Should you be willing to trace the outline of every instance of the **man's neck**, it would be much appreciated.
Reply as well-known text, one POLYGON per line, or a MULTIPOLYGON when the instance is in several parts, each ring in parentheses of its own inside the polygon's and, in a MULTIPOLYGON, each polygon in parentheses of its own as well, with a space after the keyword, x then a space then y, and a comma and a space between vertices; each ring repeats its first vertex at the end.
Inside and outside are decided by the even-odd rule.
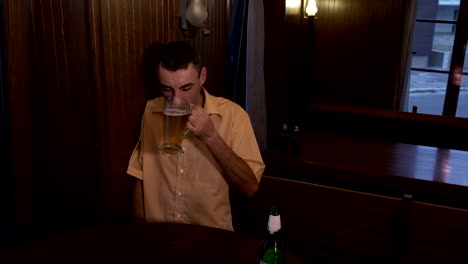
POLYGON ((199 102, 202 104, 200 104, 203 108, 205 104, 205 101, 206 97, 205 92, 203 88, 200 91, 200 95, 199 102))

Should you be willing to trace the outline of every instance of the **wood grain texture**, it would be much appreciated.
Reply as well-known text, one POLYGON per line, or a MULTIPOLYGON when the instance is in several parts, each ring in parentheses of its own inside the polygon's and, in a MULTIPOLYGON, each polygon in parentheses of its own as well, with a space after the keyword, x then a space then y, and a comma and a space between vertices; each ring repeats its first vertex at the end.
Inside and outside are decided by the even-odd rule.
POLYGON ((65 226, 82 225, 98 221, 99 216, 98 155, 96 147, 95 91, 91 85, 87 44, 87 30, 85 16, 85 3, 80 1, 7 1, 7 25, 10 108, 12 124, 12 158, 15 189, 16 223, 18 229, 59 230, 65 226))
POLYGON ((403 54, 404 15, 407 11, 405 1, 399 0, 382 1, 362 0, 318 0, 319 11, 318 18, 314 23, 315 31, 313 59, 311 57, 313 78, 312 82, 314 89, 311 100, 315 97, 321 100, 339 104, 367 106, 374 108, 390 110, 394 108, 394 95, 398 72, 402 70, 400 64, 400 59, 403 54))
POLYGON ((31 31, 31 17, 28 12, 30 5, 30 1, 24 0, 8 0, 4 2, 5 6, 5 23, 7 46, 7 63, 9 95, 9 105, 11 133, 11 142, 12 150, 11 155, 13 180, 14 188, 13 194, 15 213, 15 225, 19 228, 31 228, 32 224, 32 206, 33 201, 32 194, 32 168, 33 158, 31 146, 32 144, 32 129, 31 122, 32 116, 30 104, 31 100, 30 95, 31 80, 30 76, 31 72, 28 66, 31 59, 33 49, 29 44, 32 40, 30 33, 31 31))

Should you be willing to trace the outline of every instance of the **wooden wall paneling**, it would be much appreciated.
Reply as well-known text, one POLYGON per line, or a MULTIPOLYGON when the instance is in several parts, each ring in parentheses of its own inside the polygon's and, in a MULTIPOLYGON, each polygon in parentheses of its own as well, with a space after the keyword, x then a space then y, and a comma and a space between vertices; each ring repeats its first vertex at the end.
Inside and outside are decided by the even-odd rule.
POLYGON ((69 90, 69 100, 68 110, 71 115, 69 132, 64 140, 67 144, 67 151, 71 152, 69 164, 66 169, 76 170, 77 179, 71 179, 67 181, 67 187, 70 197, 69 206, 73 207, 69 212, 72 219, 77 218, 78 222, 93 223, 100 220, 99 206, 101 197, 99 193, 99 150, 97 144, 97 129, 96 124, 100 122, 96 114, 96 92, 91 75, 90 51, 88 47, 88 38, 86 2, 82 1, 62 0, 61 3, 63 40, 65 47, 65 58, 67 82, 66 86, 69 90))
POLYGON ((109 167, 105 168, 110 174, 107 182, 103 182, 103 189, 109 187, 107 195, 111 197, 108 205, 113 218, 123 221, 128 221, 130 206, 130 178, 125 176, 126 167, 129 156, 132 150, 133 146, 138 140, 138 129, 137 122, 127 122, 131 120, 136 121, 141 114, 144 103, 143 93, 137 93, 143 89, 134 71, 129 68, 135 69, 136 65, 128 65, 128 46, 127 39, 135 33, 128 30, 126 22, 127 14, 132 14, 131 10, 127 12, 125 1, 100 1, 101 7, 102 41, 103 52, 102 56, 105 82, 101 96, 100 101, 101 107, 107 113, 106 120, 108 130, 103 134, 107 139, 109 149, 104 152, 109 160, 109 167), (124 137, 129 140, 121 141, 124 137))
POLYGON ((99 150, 99 166, 98 170, 99 178, 99 190, 101 198, 100 204, 102 220, 105 222, 112 222, 112 209, 110 205, 112 204, 112 189, 110 184, 111 180, 111 174, 109 170, 110 166, 110 161, 108 131, 109 131, 107 119, 108 115, 107 100, 106 81, 104 73, 104 67, 102 39, 101 8, 101 2, 94 0, 89 0, 86 5, 86 10, 88 37, 88 47, 90 51, 90 79, 92 79, 92 86, 95 91, 95 106, 97 119, 96 120, 96 145, 99 150))
POLYGON ((32 217, 33 198, 32 193, 33 186, 32 171, 33 156, 32 151, 32 129, 31 122, 32 116, 30 104, 31 102, 30 94, 31 82, 30 61, 33 50, 29 44, 32 42, 31 34, 31 24, 30 1, 24 0, 5 0, 5 23, 7 56, 8 82, 11 146, 11 166, 14 187, 13 194, 13 201, 15 228, 18 230, 24 230, 31 229, 33 224, 32 217))
POLYGON ((268 141, 268 146, 276 146, 282 126, 282 122, 286 119, 285 108, 288 104, 282 100, 287 92, 284 88, 285 84, 284 67, 288 66, 284 65, 285 43, 287 40, 282 39, 285 33, 285 24, 283 19, 285 12, 285 0, 276 1, 264 0, 265 37, 264 72, 265 80, 266 105, 268 114, 267 129, 268 133, 267 137, 268 141))
MULTIPOLYGON (((53 197, 58 197, 58 191, 62 182, 58 175, 47 169, 51 164, 52 149, 56 149, 61 154, 63 149, 58 138, 56 142, 52 141, 48 136, 47 130, 64 133, 62 129, 58 129, 57 125, 52 122, 54 113, 53 108, 62 109, 58 106, 61 102, 54 96, 58 96, 58 83, 59 79, 57 69, 51 69, 52 65, 56 63, 56 58, 51 59, 55 54, 54 46, 49 44, 56 44, 51 30, 48 30, 52 25, 51 11, 52 5, 46 5, 44 11, 44 5, 43 1, 37 1, 32 3, 33 27, 34 46, 35 52, 32 62, 32 75, 34 86, 41 89, 31 89, 30 97, 34 98, 31 103, 32 112, 33 146, 34 163, 33 166, 33 185, 34 209, 33 213, 35 228, 46 226, 49 219, 57 221, 60 217, 58 213, 59 204, 63 199, 53 201, 53 197), (58 79, 52 81, 54 77, 58 79), (54 100, 57 104, 53 104, 54 100)), ((65 155, 60 155, 61 159, 65 155)))
MULTIPOLYGON (((103 216, 119 221, 127 219, 129 204, 127 182, 129 177, 124 174, 129 156, 138 137, 141 114, 146 100, 139 75, 139 64, 144 48, 154 41, 164 42, 184 38, 178 27, 177 7, 175 1, 104 1, 90 0, 85 2, 65 0, 57 1, 8 1, 6 3, 9 77, 12 144, 12 156, 15 191, 16 224, 20 229, 33 227, 56 229, 70 225, 81 225, 98 221, 103 216)), ((199 49, 210 71, 207 87, 214 95, 223 95, 226 81, 225 71, 227 43, 226 3, 215 1, 207 4, 210 15, 210 36, 187 39, 199 49)))
MULTIPOLYGON (((395 88, 400 68, 400 60, 402 53, 403 33, 405 25, 402 18, 407 11, 405 1, 395 0, 383 2, 367 0, 317 0, 319 10, 317 16, 313 23, 313 37, 311 58, 302 56, 301 59, 310 60, 309 71, 312 81, 308 83, 303 83, 303 87, 291 89, 285 86, 282 94, 295 93, 297 99, 306 94, 310 103, 318 102, 335 104, 356 105, 392 110, 395 104, 394 99, 395 88)), ((275 41, 282 42, 284 37, 287 44, 294 46, 289 37, 289 32, 298 35, 305 35, 309 32, 303 25, 306 21, 294 26, 288 25, 281 31, 286 23, 282 18, 284 14, 284 0, 279 0, 266 3, 266 35, 267 43, 275 41), (303 34, 297 34, 296 30, 301 30, 303 34)), ((272 55, 274 59, 291 55, 292 49, 287 46, 282 49, 276 44, 281 53, 269 54, 266 45, 266 60, 272 55)), ((269 74, 268 66, 266 66, 266 84, 270 83, 269 79, 279 78, 269 74)), ((286 69, 299 66, 286 64, 286 69)), ((306 50, 296 51, 305 55, 306 50)), ((294 47, 301 49, 299 43, 294 47)), ((266 86, 270 90, 274 85, 266 86)), ((289 85, 288 81, 281 85, 289 85)))
POLYGON ((33 1, 31 6, 35 54, 32 60, 33 84, 31 95, 33 141, 34 169, 34 217, 39 226, 49 229, 59 229, 63 227, 93 223, 99 218, 97 205, 99 184, 96 142, 95 97, 90 78, 87 43, 87 35, 84 2, 64 0, 60 1, 33 1))
POLYGON ((336 106, 345 106, 391 110, 398 107, 403 82, 400 81, 402 68, 401 61, 403 54, 404 33, 408 26, 403 19, 408 11, 407 1, 397 0, 383 1, 363 0, 317 0, 318 14, 309 27, 307 18, 293 22, 285 20, 285 1, 281 0, 265 1, 265 80, 267 100, 269 146, 274 146, 283 122, 293 119, 298 119, 313 127, 315 122, 308 115, 316 104, 336 106), (305 46, 299 42, 312 40, 305 46), (302 104, 311 105, 310 109, 302 106, 302 104))
POLYGON ((404 1, 396 0, 383 2, 366 0, 319 0, 317 4, 319 8, 318 18, 315 23, 316 35, 315 39, 316 49, 314 53, 314 65, 312 74, 314 78, 314 93, 311 100, 340 104, 365 106, 391 110, 394 106, 394 95, 396 85, 402 49, 404 22, 402 18, 407 10, 404 1))
MULTIPOLYGON (((145 48, 154 42, 165 42, 184 39, 183 33, 179 28, 179 18, 180 8, 177 1, 167 0, 100 0, 100 21, 102 32, 102 57, 104 86, 99 94, 99 101, 100 109, 106 113, 107 133, 102 134, 108 143, 108 149, 103 151, 109 156, 103 159, 109 159, 109 167, 103 170, 108 170, 110 174, 108 181, 102 184, 111 186, 106 191, 112 197, 110 201, 111 214, 119 221, 127 221, 129 217, 131 192, 130 183, 131 177, 125 174, 130 156, 139 136, 141 117, 146 100, 145 94, 140 76, 140 61, 145 48)), ((225 1, 207 1, 210 34, 206 38, 200 35, 186 40, 197 48, 208 69, 208 76, 206 87, 213 95, 224 95, 226 81, 227 35, 226 6, 225 1)))
POLYGON ((0 83, 0 249, 9 244, 12 240, 13 216, 13 200, 12 196, 13 192, 13 181, 11 173, 11 164, 10 155, 11 151, 10 142, 9 110, 7 76, 6 37, 5 20, 5 8, 4 1, 0 1, 0 83))

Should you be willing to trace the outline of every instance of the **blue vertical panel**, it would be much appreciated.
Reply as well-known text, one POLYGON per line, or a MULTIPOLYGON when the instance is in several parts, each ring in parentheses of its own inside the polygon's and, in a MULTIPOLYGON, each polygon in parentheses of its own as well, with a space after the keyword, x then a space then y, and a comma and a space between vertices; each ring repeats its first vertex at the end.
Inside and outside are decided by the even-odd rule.
POLYGON ((257 0, 255 1, 249 1, 248 6, 247 32, 246 43, 246 90, 245 105, 250 117, 257 141, 261 150, 266 150, 266 131, 267 127, 265 87, 264 74, 264 9, 262 0, 257 0))
POLYGON ((245 107, 245 68, 246 60, 245 55, 246 51, 247 15, 248 0, 230 0, 229 29, 229 47, 228 51, 229 55, 228 67, 229 89, 229 99, 237 103, 243 107, 245 107))

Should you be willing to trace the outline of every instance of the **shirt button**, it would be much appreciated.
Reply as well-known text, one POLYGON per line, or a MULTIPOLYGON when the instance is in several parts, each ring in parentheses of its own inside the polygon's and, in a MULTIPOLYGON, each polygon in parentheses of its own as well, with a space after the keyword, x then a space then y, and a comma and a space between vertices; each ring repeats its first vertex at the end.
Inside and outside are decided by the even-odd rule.
POLYGON ((178 192, 178 196, 181 196, 182 194, 182 192, 178 192))
POLYGON ((180 169, 180 173, 183 174, 184 172, 184 170, 182 169, 180 169))

